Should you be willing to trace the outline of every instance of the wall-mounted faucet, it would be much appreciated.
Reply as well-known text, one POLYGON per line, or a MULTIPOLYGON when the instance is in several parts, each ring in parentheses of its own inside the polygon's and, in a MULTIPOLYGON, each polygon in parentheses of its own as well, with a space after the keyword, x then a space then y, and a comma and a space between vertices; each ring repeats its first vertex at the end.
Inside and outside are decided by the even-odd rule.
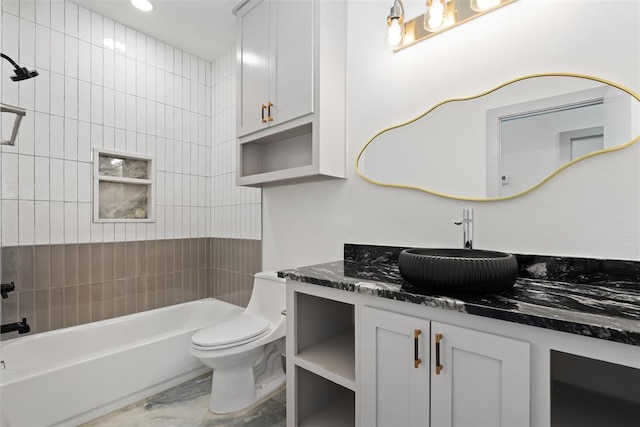
POLYGON ((454 222, 454 224, 463 226, 463 249, 473 249, 473 209, 463 209, 463 216, 462 221, 458 222, 454 222))
POLYGON ((4 300, 5 299, 8 298, 8 293, 14 291, 15 289, 15 284, 12 280, 12 282, 3 284, 0 284, 0 294, 4 300))

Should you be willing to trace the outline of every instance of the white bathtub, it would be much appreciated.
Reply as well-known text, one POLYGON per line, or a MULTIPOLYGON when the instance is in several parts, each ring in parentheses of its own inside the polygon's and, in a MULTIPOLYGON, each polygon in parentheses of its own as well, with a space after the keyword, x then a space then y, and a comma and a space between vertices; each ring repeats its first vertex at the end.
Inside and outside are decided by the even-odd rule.
POLYGON ((77 425, 154 394, 204 373, 209 369, 190 355, 191 335, 199 328, 242 312, 243 308, 210 298, 121 317, 24 337, 0 343, 0 360, 4 361, 6 369, 0 369, 0 425, 4 427, 36 427, 52 425, 77 425))

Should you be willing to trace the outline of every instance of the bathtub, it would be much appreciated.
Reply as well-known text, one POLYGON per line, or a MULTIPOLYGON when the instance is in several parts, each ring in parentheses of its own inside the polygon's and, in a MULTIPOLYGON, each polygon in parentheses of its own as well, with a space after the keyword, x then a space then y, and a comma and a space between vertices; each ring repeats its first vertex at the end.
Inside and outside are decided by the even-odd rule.
POLYGON ((57 425, 63 426, 80 424, 147 397, 204 373, 209 369, 190 355, 191 335, 201 327, 241 313, 244 308, 210 298, 102 321, 28 336, 0 343, 0 360, 4 361, 5 369, 0 368, 0 426, 23 427, 57 425))

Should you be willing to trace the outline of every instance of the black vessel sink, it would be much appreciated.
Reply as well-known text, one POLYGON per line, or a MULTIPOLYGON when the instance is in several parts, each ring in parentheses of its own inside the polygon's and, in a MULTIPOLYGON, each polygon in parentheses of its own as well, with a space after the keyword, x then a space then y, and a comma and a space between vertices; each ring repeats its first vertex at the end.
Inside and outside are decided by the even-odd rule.
POLYGON ((398 261, 400 273, 405 280, 416 287, 432 290, 455 293, 482 294, 496 293, 512 288, 518 275, 518 268, 516 259, 514 255, 502 252, 472 249, 452 249, 424 248, 422 249, 405 249, 400 253, 398 261))

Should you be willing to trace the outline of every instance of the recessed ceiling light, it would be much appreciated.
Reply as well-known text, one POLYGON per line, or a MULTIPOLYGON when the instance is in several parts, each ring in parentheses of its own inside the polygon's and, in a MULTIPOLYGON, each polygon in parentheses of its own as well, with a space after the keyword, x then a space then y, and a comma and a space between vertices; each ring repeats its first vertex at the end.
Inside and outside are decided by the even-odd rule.
POLYGON ((147 0, 130 0, 132 5, 139 9, 139 10, 147 12, 151 11, 153 8, 153 6, 151 2, 147 0))

